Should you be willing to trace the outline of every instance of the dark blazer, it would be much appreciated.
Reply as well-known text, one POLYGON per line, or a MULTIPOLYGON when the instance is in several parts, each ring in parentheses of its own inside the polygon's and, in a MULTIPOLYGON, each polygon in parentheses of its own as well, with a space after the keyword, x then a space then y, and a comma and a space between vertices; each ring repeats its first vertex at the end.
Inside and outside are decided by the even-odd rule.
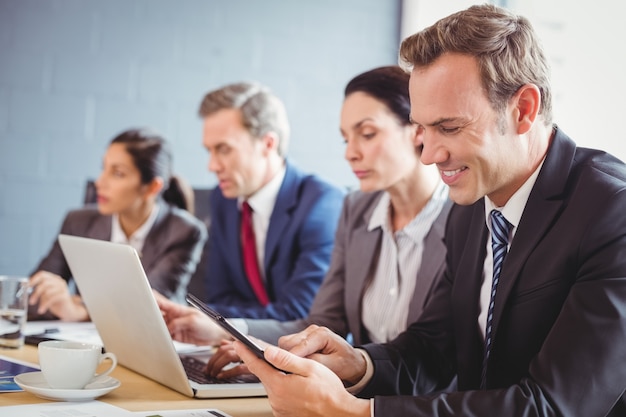
MULTIPOLYGON (((182 302, 186 293, 187 284, 200 258, 203 245, 207 237, 207 230, 203 223, 188 212, 160 201, 158 214, 154 224, 146 237, 141 256, 141 261, 151 286, 169 298, 182 302)), ((70 211, 64 220, 60 233, 109 241, 111 237, 112 218, 99 213, 95 206, 89 206, 81 209, 70 211)), ((67 280, 71 278, 71 272, 56 238, 50 251, 33 272, 45 270, 59 275, 67 280)), ((30 307, 29 318, 35 318, 37 309, 30 307)), ((47 315, 40 318, 51 318, 47 315)))
MULTIPOLYGON (((330 268, 314 300, 308 318, 286 322, 280 322, 273 320, 246 320, 249 334, 275 344, 280 336, 304 330, 310 323, 327 327, 344 337, 351 333, 355 345, 369 342, 367 331, 362 324, 363 294, 370 277, 378 262, 382 233, 380 228, 368 232, 368 226, 373 212, 384 192, 364 193, 357 190, 346 197, 337 230, 330 268)), ((443 237, 446 220, 452 203, 448 201, 424 238, 424 250, 421 267, 417 274, 414 294, 410 305, 407 326, 418 318, 434 286, 435 279, 443 273, 446 253, 443 237)))
POLYGON ((265 308, 259 303, 249 283, 243 267, 240 239, 240 213, 236 199, 226 199, 218 187, 211 195, 211 212, 212 218, 209 235, 206 283, 207 292, 206 299, 208 304, 227 317, 266 318, 290 320, 307 316, 312 301, 329 266, 335 232, 345 192, 313 175, 306 175, 291 164, 287 162, 286 171, 270 220, 265 244, 264 267, 266 286, 270 302, 265 308))
POLYGON ((446 231, 448 254, 446 275, 440 281, 421 318, 389 345, 365 347, 374 361, 375 377, 361 395, 407 395, 375 398, 376 416, 570 416, 593 417, 626 415, 626 409, 621 399, 626 387, 626 168, 623 162, 601 151, 579 148, 563 133, 557 130, 542 168, 530 195, 502 269, 495 302, 492 350, 487 369, 487 391, 479 391, 483 344, 478 328, 479 298, 487 237, 483 199, 470 206, 452 208, 446 231), (457 372, 459 392, 421 397, 415 395, 445 385, 457 372))

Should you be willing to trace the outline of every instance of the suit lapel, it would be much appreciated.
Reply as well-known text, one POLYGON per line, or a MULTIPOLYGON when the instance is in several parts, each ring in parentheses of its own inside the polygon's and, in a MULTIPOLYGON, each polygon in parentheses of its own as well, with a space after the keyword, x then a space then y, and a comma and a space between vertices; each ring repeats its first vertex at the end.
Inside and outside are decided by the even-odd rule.
POLYGON ((440 214, 435 220, 424 240, 424 249, 420 268, 417 276, 414 296, 411 301, 409 308, 408 323, 409 324, 416 320, 423 309, 424 305, 424 300, 427 298, 436 282, 435 276, 440 273, 445 259, 446 251, 444 241, 445 223, 453 203, 449 200, 443 207, 440 214), (431 283, 427 286, 423 283, 431 283))
POLYGON ((153 264, 158 260, 162 253, 162 249, 159 244, 163 241, 158 237, 162 233, 161 228, 165 218, 168 216, 170 209, 168 205, 164 203, 157 203, 159 206, 159 210, 155 221, 145 239, 141 256, 141 260, 145 270, 150 270, 153 264))
POLYGON ((558 130, 530 195, 508 254, 502 267, 494 308, 494 339, 501 318, 504 306, 531 252, 538 244, 552 224, 554 219, 560 211, 563 203, 559 196, 563 194, 569 174, 575 151, 575 144, 558 130))
POLYGON ((112 232, 112 217, 108 215, 107 216, 99 215, 99 214, 95 216, 94 220, 90 226, 90 228, 86 235, 88 237, 95 239, 110 241, 112 232))
POLYGON ((243 262, 243 257, 241 243, 241 212, 237 205, 237 199, 227 199, 224 203, 223 207, 224 217, 224 224, 221 226, 223 231, 219 234, 225 241, 217 243, 225 248, 224 253, 230 255, 225 257, 226 262, 231 263, 230 268, 234 271, 240 271, 233 277, 244 277, 247 287, 252 295, 253 291, 248 281, 243 262), (235 231, 233 233, 226 231, 235 231))
MULTIPOLYGON (((350 271, 350 277, 346 279, 346 287, 345 302, 346 306, 354 306, 352 310, 347 312, 350 328, 362 330, 362 324, 361 319, 363 309, 367 308, 362 302, 365 289, 371 276, 372 266, 377 260, 379 254, 382 230, 379 228, 368 232, 368 227, 371 216, 380 199, 378 197, 375 202, 365 211, 358 226, 354 230, 347 245, 349 252, 346 257, 346 271, 350 271)), ((353 335, 355 344, 360 344, 364 342, 360 334, 358 335, 353 335)))
MULTIPOLYGON (((488 231, 485 221, 484 210, 484 200, 480 199, 471 209, 472 213, 468 219, 469 223, 466 241, 463 243, 464 249, 455 271, 451 306, 453 313, 457 344, 458 348, 461 352, 457 356, 459 363, 459 368, 466 370, 464 380, 460 381, 463 385, 470 384, 478 384, 483 352, 483 343, 478 326, 477 319, 479 315, 479 304, 488 231)), ((452 229, 457 225, 452 224, 452 229)), ((460 229, 464 225, 458 225, 460 229)))
POLYGON ((277 197, 275 205, 271 215, 266 238, 264 261, 266 276, 268 276, 267 272, 272 258, 278 246, 279 242, 284 230, 291 221, 292 213, 297 204, 298 197, 297 193, 300 177, 296 171, 291 165, 287 163, 285 175, 277 197))

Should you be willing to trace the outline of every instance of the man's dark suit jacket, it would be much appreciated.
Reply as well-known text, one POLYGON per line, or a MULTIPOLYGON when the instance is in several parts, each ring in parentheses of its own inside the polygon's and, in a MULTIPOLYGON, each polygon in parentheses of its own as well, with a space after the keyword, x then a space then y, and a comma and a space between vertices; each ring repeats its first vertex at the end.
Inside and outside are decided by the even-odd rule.
MULTIPOLYGON (((198 263, 208 233, 203 223, 188 212, 160 201, 158 215, 145 240, 141 255, 141 261, 151 286, 169 298, 184 303, 188 282, 198 263)), ((112 217, 100 214, 94 205, 84 208, 70 211, 63 222, 60 233, 102 240, 111 241, 112 217)), ((71 272, 56 238, 51 250, 32 273, 43 270, 59 275, 67 280, 71 278, 71 272)), ((31 306, 29 310, 29 319, 37 317, 36 308, 31 306)), ((42 318, 53 318, 50 314, 45 314, 42 318)))
POLYGON ((419 321, 388 345, 369 345, 365 347, 374 362, 375 376, 360 396, 381 395, 374 399, 376 416, 568 416, 593 417, 626 415, 626 408, 621 398, 626 388, 626 167, 622 162, 603 152, 579 148, 563 133, 557 130, 540 173, 532 190, 502 269, 495 302, 492 350, 487 369, 487 390, 479 390, 484 342, 478 330, 479 298, 488 232, 483 199, 470 206, 454 206, 446 228, 447 270, 419 321), (458 372, 458 392, 428 396, 415 396, 443 386, 458 372))
POLYGON ((209 233, 207 274, 205 286, 207 290, 206 303, 227 317, 266 318, 281 320, 291 320, 305 317, 329 266, 335 233, 345 192, 315 176, 305 174, 287 162, 285 176, 281 185, 270 220, 265 243, 264 265, 265 281, 270 303, 264 307, 259 303, 245 274, 240 243, 240 211, 237 205, 237 199, 226 199, 218 187, 211 195, 210 203, 212 220, 209 233))

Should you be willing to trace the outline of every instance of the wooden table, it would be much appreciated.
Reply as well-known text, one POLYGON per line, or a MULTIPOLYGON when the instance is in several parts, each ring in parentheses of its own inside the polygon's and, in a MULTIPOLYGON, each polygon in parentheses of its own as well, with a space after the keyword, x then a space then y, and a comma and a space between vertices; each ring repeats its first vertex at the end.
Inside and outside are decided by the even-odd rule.
MULTIPOLYGON (((248 398, 206 399, 196 399, 187 397, 122 366, 118 365, 111 375, 121 382, 121 386, 97 400, 132 411, 191 409, 214 408, 225 412, 234 417, 268 417, 273 415, 266 397, 248 398)), ((27 392, 16 392, 14 393, 0 393, 0 405, 5 406, 44 403, 48 401, 27 392)), ((27 345, 18 349, 6 349, 0 348, 0 355, 32 363, 37 363, 37 349, 33 346, 27 345)))

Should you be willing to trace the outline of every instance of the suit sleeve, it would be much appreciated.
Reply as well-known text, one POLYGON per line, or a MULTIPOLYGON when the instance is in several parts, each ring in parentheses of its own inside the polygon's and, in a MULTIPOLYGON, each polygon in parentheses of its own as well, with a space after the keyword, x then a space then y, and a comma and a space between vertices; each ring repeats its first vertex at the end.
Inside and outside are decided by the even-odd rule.
MULTIPOLYGON (((69 282, 71 276, 71 272, 62 251, 57 239, 56 235, 52 246, 46 256, 40 262, 36 268, 31 272, 31 276, 40 271, 46 271, 60 276, 69 282)), ((75 227, 77 225, 84 225, 87 219, 80 219, 80 211, 70 211, 64 219, 59 234, 81 235, 75 227)), ((58 318, 50 313, 39 314, 37 311, 38 305, 29 305, 28 320, 53 320, 58 318)))

